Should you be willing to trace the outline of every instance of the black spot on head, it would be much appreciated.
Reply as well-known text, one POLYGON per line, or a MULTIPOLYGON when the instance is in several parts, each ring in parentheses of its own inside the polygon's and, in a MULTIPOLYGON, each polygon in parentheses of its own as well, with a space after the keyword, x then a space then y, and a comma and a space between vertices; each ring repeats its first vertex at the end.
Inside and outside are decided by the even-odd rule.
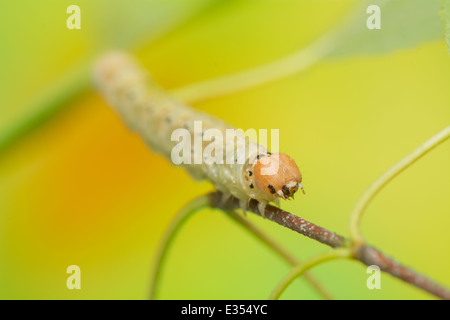
POLYGON ((268 187, 271 193, 273 194, 277 193, 276 192, 275 188, 271 185, 269 183, 268 187))
POLYGON ((249 171, 249 176, 252 176, 253 174, 253 172, 251 171, 249 171))
POLYGON ((250 184, 250 188, 252 188, 253 190, 254 186, 253 184, 252 184, 250 184))
POLYGON ((282 191, 284 195, 288 196, 290 195, 290 191, 288 187, 285 185, 283 185, 282 190, 282 191))
POLYGON ((271 155, 271 153, 267 153, 269 154, 258 154, 257 157, 258 160, 263 157, 268 156, 266 155, 271 155))

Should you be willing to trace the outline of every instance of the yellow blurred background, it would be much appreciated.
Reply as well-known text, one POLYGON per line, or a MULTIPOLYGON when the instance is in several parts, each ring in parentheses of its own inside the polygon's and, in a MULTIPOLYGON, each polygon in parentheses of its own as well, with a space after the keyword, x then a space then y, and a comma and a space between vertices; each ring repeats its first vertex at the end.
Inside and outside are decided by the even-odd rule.
MULTIPOLYGON (((335 26, 358 1, 243 0, 227 1, 199 0, 133 1, 78 1, 81 11, 81 30, 68 30, 66 25, 68 1, 10 1, 2 5, 0 20, 1 75, 0 135, 5 135, 60 95, 83 88, 79 95, 65 103, 47 120, 0 151, 0 299, 147 299, 156 249, 165 229, 176 212, 192 199, 213 189, 208 182, 195 182, 187 174, 147 148, 140 138, 128 130, 87 81, 93 59, 107 49, 124 48, 137 55, 159 84, 169 89, 262 65, 298 50, 335 26), (67 267, 74 264, 81 268, 81 290, 70 290, 66 287, 67 267)), ((219 117, 238 128, 280 129, 280 150, 292 156, 303 173, 306 196, 297 196, 295 201, 282 203, 282 208, 347 237, 349 214, 364 189, 393 164, 450 123, 450 60, 443 38, 381 54, 348 56, 337 59, 325 59, 305 71, 268 84, 193 105, 219 117)), ((159 299, 265 299, 289 269, 288 265, 218 210, 202 210, 191 219, 176 239, 164 269, 159 299)), ((450 198, 450 145, 445 143, 405 172, 382 191, 364 214, 362 230, 367 241, 394 258, 446 286, 450 287, 450 198)), ((367 273, 364 265, 353 261, 335 261, 316 267, 312 272, 337 299, 429 299, 433 297, 386 274, 382 274, 380 291, 366 288, 367 273)), ((249 213, 248 219, 266 231, 300 259, 308 258, 329 248, 249 213)), ((299 279, 283 294, 282 299, 321 299, 304 279, 299 279)))

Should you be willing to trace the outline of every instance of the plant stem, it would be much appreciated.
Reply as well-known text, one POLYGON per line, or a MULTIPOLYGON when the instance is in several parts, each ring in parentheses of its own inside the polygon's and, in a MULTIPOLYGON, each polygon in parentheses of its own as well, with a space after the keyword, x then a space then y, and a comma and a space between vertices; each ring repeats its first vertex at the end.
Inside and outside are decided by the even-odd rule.
POLYGON ((188 103, 192 103, 224 95, 269 83, 302 71, 310 67, 319 61, 333 49, 337 45, 337 40, 334 33, 330 33, 317 40, 307 47, 292 54, 264 65, 249 69, 236 73, 215 78, 195 83, 171 90, 171 94, 183 101, 188 103))
POLYGON ((150 300, 155 299, 157 293, 158 285, 160 280, 162 267, 164 265, 169 249, 173 242, 178 232, 191 216, 198 211, 204 208, 209 206, 209 198, 206 194, 193 200, 183 207, 175 216, 171 222, 164 235, 161 243, 157 251, 153 273, 151 278, 150 293, 150 300))
POLYGON ((308 270, 313 267, 319 264, 332 260, 344 258, 348 258, 351 256, 351 252, 349 248, 338 248, 327 252, 319 254, 305 261, 300 263, 291 269, 287 275, 280 281, 270 295, 269 299, 273 300, 278 299, 288 286, 298 277, 304 274, 308 270))
MULTIPOLYGON (((238 214, 235 210, 229 210, 227 216, 231 218, 238 223, 244 227, 265 244, 282 258, 286 261, 293 266, 297 265, 300 261, 282 246, 269 237, 265 232, 258 228, 247 219, 238 214)), ((333 298, 323 285, 315 276, 308 272, 307 271, 304 275, 305 278, 314 289, 323 297, 328 300, 332 300, 333 298)))
POLYGON ((378 193, 384 187, 397 176, 406 169, 430 151, 449 138, 450 138, 450 125, 428 140, 410 154, 398 162, 388 170, 381 176, 367 189, 359 200, 354 208, 350 218, 350 237, 356 247, 360 246, 365 242, 360 231, 360 221, 365 210, 369 204, 378 193))
POLYGON ((258 86, 270 83, 303 71, 311 67, 333 52, 337 48, 351 23, 360 15, 362 4, 357 4, 338 24, 307 46, 289 55, 263 65, 248 69, 235 73, 202 81, 171 90, 171 94, 177 97, 181 100, 187 103, 193 103, 225 95, 258 86))
MULTIPOLYGON (((392 275, 433 295, 442 299, 450 299, 450 290, 431 280, 424 281, 420 281, 420 279, 427 279, 413 270, 396 262, 379 251, 368 245, 363 245, 358 251, 354 252, 351 240, 310 222, 274 206, 267 205, 265 215, 266 219, 275 222, 280 225, 317 241, 333 248, 345 248, 350 249, 351 253, 350 258, 360 261, 369 266, 375 264, 383 267, 383 271, 392 275), (400 267, 404 271, 398 272, 400 267), (378 254, 369 254, 374 252, 378 254), (413 280, 419 279, 418 281, 413 280)), ((218 192, 209 194, 210 201, 209 205, 227 211, 231 209, 240 209, 240 204, 238 199, 232 198, 224 204, 220 201, 222 195, 218 192)), ((258 208, 258 202, 254 200, 249 202, 248 211, 260 215, 258 208)))
POLYGON ((376 265, 382 270, 402 280, 426 291, 438 297, 448 300, 450 299, 450 293, 447 289, 432 281, 423 275, 419 274, 404 266, 372 247, 365 245, 358 248, 357 259, 362 262, 367 266, 376 265))
MULTIPOLYGON (((271 205, 267 205, 265 213, 265 218, 310 238, 332 247, 340 247, 349 245, 348 240, 337 234, 297 216, 271 205)), ((239 209, 240 207, 239 200, 235 198, 231 198, 227 203, 221 203, 221 198, 222 196, 220 192, 210 193, 210 204, 212 207, 216 207, 226 211, 232 209, 239 209)), ((258 203, 255 199, 249 202, 248 210, 258 215, 261 215, 258 208, 258 203)))

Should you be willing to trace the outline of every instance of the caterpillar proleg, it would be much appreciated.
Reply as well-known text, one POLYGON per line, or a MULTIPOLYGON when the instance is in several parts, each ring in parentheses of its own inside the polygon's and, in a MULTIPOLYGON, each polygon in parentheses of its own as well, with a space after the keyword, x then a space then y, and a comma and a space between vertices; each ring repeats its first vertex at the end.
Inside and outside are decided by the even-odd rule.
POLYGON ((196 135, 200 135, 204 138, 199 150, 195 148, 190 149, 190 158, 204 160, 199 163, 182 163, 194 179, 208 179, 224 196, 225 201, 230 195, 238 198, 245 213, 249 199, 256 199, 259 203, 258 208, 263 217, 268 202, 279 204, 279 198, 290 199, 299 188, 303 191, 301 174, 295 162, 288 156, 282 153, 271 154, 266 148, 254 142, 221 120, 208 114, 194 109, 172 97, 153 82, 148 74, 132 56, 119 52, 112 52, 100 59, 94 68, 94 80, 99 90, 106 100, 119 114, 133 131, 138 132, 153 150, 171 159, 177 143, 173 140, 176 130, 183 129, 191 136, 192 142, 196 135), (208 129, 213 129, 226 136, 229 131, 233 132, 232 138, 225 141, 207 139, 206 134, 208 129), (214 149, 214 155, 219 159, 234 159, 234 161, 208 161, 206 149, 214 149), (194 128, 201 121, 203 131, 199 131, 194 128), (239 162, 237 155, 244 155, 239 162))

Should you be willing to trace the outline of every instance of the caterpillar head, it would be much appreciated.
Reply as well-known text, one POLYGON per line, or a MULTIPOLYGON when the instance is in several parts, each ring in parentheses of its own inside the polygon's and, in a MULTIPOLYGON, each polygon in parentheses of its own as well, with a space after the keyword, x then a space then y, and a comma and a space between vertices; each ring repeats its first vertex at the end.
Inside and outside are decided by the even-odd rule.
POLYGON ((275 195, 284 199, 293 198, 295 192, 300 188, 304 194, 302 183, 301 185, 302 176, 294 160, 287 155, 282 153, 277 153, 275 154, 268 154, 263 156, 259 156, 254 168, 255 182, 258 188, 269 195, 275 195))

